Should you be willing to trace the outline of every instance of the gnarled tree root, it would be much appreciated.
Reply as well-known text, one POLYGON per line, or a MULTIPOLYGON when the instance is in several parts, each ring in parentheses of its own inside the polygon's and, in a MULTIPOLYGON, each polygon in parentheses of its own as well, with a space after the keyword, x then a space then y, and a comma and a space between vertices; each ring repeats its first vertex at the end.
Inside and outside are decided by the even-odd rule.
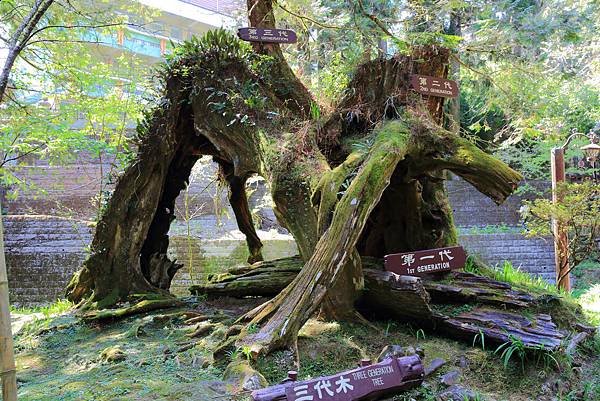
POLYGON ((148 299, 140 301, 130 306, 114 309, 105 309, 90 311, 83 314, 82 319, 89 321, 98 321, 113 320, 156 310, 180 307, 186 305, 181 301, 173 297, 172 298, 152 299, 148 299))

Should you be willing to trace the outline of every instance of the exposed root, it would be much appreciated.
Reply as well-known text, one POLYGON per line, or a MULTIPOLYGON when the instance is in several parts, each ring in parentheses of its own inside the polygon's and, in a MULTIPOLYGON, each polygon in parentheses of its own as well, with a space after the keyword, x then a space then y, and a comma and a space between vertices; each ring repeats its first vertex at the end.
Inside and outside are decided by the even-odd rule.
POLYGON ((165 299, 147 300, 143 300, 131 306, 115 309, 105 309, 87 312, 82 317, 83 319, 89 321, 95 321, 114 320, 134 315, 151 311, 184 306, 184 303, 175 298, 163 298, 165 299))
POLYGON ((205 321, 209 319, 208 317, 204 315, 200 315, 200 316, 193 317, 189 319, 184 322, 187 325, 189 325, 205 321))
POLYGON ((191 338, 200 337, 205 335, 208 334, 215 329, 216 325, 216 324, 205 322, 204 323, 200 323, 196 325, 192 332, 186 335, 187 337, 191 338))

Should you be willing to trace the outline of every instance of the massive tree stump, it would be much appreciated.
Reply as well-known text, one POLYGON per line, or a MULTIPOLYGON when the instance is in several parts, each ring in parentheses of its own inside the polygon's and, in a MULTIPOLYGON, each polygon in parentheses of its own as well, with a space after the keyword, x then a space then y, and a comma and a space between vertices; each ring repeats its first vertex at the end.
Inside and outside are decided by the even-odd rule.
MULTIPOLYGON (((359 66, 344 95, 332 112, 318 118, 310 111, 320 108, 286 63, 278 44, 246 44, 220 29, 183 44, 168 59, 159 78, 163 84, 163 94, 138 128, 138 156, 119 179, 97 226, 90 255, 67 289, 68 298, 87 308, 101 308, 132 299, 132 294, 157 293, 167 297, 169 285, 179 265, 167 259, 169 226, 174 218, 174 201, 187 182, 194 163, 201 155, 212 155, 230 189, 230 199, 239 228, 246 235, 251 263, 262 260, 260 239, 256 235, 243 185, 250 175, 261 174, 270 184, 277 218, 296 239, 304 267, 274 298, 239 319, 250 328, 227 340, 223 346, 248 346, 255 356, 293 344, 298 330, 318 308, 325 317, 348 318, 355 316, 353 305, 365 285, 361 257, 455 245, 457 239, 443 182, 448 170, 462 177, 499 204, 515 189, 522 176, 466 140, 441 128, 444 98, 420 96, 409 87, 411 73, 441 77, 447 76, 449 50, 431 46, 414 47, 410 53, 367 61, 359 66)), ((275 23, 271 0, 248 0, 251 26, 272 28, 275 23)), ((283 285, 289 272, 281 272, 276 286, 283 285)), ((268 287, 253 295, 266 294, 268 287)))

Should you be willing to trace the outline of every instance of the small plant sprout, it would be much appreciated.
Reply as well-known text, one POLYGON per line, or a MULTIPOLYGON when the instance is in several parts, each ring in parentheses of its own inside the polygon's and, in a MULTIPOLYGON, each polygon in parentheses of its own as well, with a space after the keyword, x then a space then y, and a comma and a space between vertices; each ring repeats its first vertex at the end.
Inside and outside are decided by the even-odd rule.
POLYGON ((251 347, 248 345, 244 345, 241 349, 242 354, 245 356, 247 361, 249 362, 251 359, 251 347))
POLYGON ((482 350, 485 351, 485 335, 482 329, 480 329, 478 334, 475 335, 473 341, 473 346, 474 348, 478 340, 480 341, 482 350))
POLYGON ((250 323, 247 327, 247 332, 250 334, 254 334, 258 332, 259 328, 259 326, 255 323, 250 323))
POLYGON ((423 329, 418 329, 415 334, 417 341, 420 339, 421 339, 425 340, 426 338, 425 333, 423 329))

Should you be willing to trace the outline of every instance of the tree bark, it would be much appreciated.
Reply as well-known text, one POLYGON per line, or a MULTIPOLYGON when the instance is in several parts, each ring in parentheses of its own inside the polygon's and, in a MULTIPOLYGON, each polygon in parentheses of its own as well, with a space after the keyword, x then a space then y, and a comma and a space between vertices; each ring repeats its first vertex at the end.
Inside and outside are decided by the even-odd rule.
MULTIPOLYGON (((257 334, 243 333, 236 345, 249 347, 251 353, 256 357, 277 348, 290 345, 295 339, 299 329, 314 312, 326 294, 328 288, 351 257, 354 247, 370 213, 378 202, 390 179, 398 163, 406 154, 406 141, 408 137, 408 127, 400 122, 394 121, 383 125, 378 132, 376 141, 364 164, 336 207, 331 225, 319 240, 313 254, 294 281, 275 298, 245 315, 240 321, 261 326, 257 334)), ((362 275, 354 278, 353 284, 358 291, 363 285, 362 275)), ((358 259, 351 262, 358 265, 358 259)))
POLYGON ((15 364, 13 338, 11 327, 10 304, 9 299, 8 282, 6 264, 4 250, 4 243, 2 217, 2 209, 0 204, 0 370, 2 389, 2 399, 8 401, 17 401, 17 395, 16 368, 15 364))
POLYGON ((8 84, 10 73, 18 56, 27 44, 33 31, 50 6, 53 4, 54 0, 36 0, 32 8, 29 13, 15 31, 9 40, 8 47, 8 52, 0 76, 0 103, 2 103, 8 84))

